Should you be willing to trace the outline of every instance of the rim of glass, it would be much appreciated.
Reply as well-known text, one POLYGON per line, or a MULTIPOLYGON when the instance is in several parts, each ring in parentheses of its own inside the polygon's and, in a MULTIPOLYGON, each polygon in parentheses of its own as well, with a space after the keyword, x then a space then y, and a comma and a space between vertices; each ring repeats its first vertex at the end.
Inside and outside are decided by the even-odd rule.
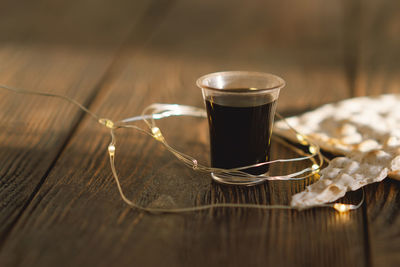
POLYGON ((240 93, 247 92, 258 92, 274 90, 283 88, 287 83, 280 77, 274 74, 261 72, 247 71, 222 71, 220 72, 216 72, 204 75, 197 79, 196 84, 200 88, 222 92, 240 93), (207 78, 219 76, 225 76, 227 75, 250 76, 254 76, 263 77, 267 79, 275 79, 278 84, 273 86, 267 87, 258 88, 254 87, 248 88, 220 88, 208 86, 203 83, 207 78))

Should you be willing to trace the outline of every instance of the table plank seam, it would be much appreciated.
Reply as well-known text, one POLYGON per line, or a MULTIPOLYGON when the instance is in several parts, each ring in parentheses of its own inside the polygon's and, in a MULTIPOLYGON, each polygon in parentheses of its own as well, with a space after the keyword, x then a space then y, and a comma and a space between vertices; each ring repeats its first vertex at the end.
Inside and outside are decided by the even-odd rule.
MULTIPOLYGON (((137 46, 144 45, 154 31, 156 27, 168 13, 168 12, 176 1, 163 1, 161 4, 163 8, 160 8, 160 3, 157 1, 153 1, 146 10, 144 16, 136 23, 131 28, 131 29, 119 46, 114 54, 113 58, 103 75, 93 89, 87 100, 83 105, 89 109, 94 105, 100 94, 105 93, 106 90, 102 90, 109 81, 113 79, 114 74, 122 67, 123 59, 125 51, 132 45, 133 38, 138 37, 135 33, 139 31, 140 41, 135 42, 137 46), (146 28, 146 32, 140 31, 141 28, 146 28), (150 27, 143 27, 148 24, 152 24, 150 27), (157 15, 157 19, 153 18, 157 15)), ((64 151, 84 120, 86 114, 82 111, 77 116, 76 122, 72 124, 71 129, 67 135, 59 150, 41 179, 32 192, 26 202, 18 213, 18 214, 4 233, 0 235, 0 251, 1 251, 8 238, 19 220, 37 195, 42 186, 64 151)))
POLYGON ((364 243, 364 252, 366 260, 365 262, 365 266, 367 267, 371 267, 372 265, 371 245, 370 242, 369 227, 367 211, 367 199, 365 199, 362 207, 363 221, 364 243))
MULTIPOLYGON (((49 174, 55 165, 72 138, 78 129, 80 124, 84 119, 87 114, 82 111, 78 113, 76 121, 74 122, 66 137, 48 168, 34 189, 18 214, 10 225, 7 231, 0 235, 0 251, 3 246, 15 225, 16 225, 19 219, 23 214, 37 194, 42 186, 46 180, 49 174)), ((102 86, 107 80, 109 71, 112 64, 112 62, 108 68, 103 76, 94 88, 84 104, 85 107, 90 107, 93 102, 96 98, 96 96, 102 86)))

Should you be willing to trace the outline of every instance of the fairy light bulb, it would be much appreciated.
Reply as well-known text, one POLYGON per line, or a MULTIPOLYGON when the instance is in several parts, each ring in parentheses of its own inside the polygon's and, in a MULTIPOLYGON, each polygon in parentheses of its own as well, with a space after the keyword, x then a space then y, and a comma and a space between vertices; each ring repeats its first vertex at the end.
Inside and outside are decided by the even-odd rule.
POLYGON ((351 210, 353 205, 344 204, 338 203, 337 203, 333 205, 333 208, 339 212, 342 213, 346 212, 350 210, 351 210))
POLYGON ((318 172, 320 170, 320 166, 317 164, 313 164, 311 168, 312 168, 313 172, 318 172))
POLYGON ((114 128, 114 124, 113 121, 110 120, 105 118, 101 118, 97 121, 100 123, 106 126, 107 128, 112 129, 114 128))
POLYGON ((157 140, 162 142, 165 141, 165 140, 161 132, 161 130, 157 127, 152 127, 151 130, 154 138, 157 140))
POLYGON ((308 143, 303 135, 302 135, 298 133, 296 133, 296 137, 300 144, 304 145, 308 145, 308 143))
POLYGON ((198 167, 198 161, 195 159, 193 159, 192 161, 193 163, 193 167, 192 165, 193 170, 196 170, 198 167))
POLYGON ((113 157, 115 155, 115 151, 116 149, 114 145, 112 144, 111 143, 108 147, 108 149, 109 155, 113 157))

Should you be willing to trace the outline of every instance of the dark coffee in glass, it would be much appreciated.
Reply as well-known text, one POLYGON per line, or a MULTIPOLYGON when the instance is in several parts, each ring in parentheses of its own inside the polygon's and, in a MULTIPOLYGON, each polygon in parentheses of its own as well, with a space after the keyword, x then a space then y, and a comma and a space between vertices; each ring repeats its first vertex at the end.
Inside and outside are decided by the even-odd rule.
MULTIPOLYGON (((259 105, 245 107, 241 106, 230 106, 219 104, 210 100, 206 100, 206 106, 209 123, 211 158, 211 163, 212 167, 223 168, 228 169, 261 163, 269 160, 270 147, 273 119, 275 111, 276 101, 271 102, 259 105)), ((269 165, 264 165, 247 169, 243 170, 249 174, 259 175, 267 173, 269 169, 269 165)))
MULTIPOLYGON (((275 75, 264 73, 240 71, 232 71, 208 74, 198 79, 197 84, 202 90, 208 116, 210 139, 211 163, 212 167, 227 169, 243 167, 260 163, 270 160, 270 144, 276 105, 280 90, 285 84, 283 80, 275 75)), ((211 175, 213 179, 221 183, 247 185, 253 185, 264 181, 261 176, 267 176, 269 169, 268 164, 241 170, 252 175, 251 177, 235 177, 235 175, 218 175, 218 171, 211 175)))

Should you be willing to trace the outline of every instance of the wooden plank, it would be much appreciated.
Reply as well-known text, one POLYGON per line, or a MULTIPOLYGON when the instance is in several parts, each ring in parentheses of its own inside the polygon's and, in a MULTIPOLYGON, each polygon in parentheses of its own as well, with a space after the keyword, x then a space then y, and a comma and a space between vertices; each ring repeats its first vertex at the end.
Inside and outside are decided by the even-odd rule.
MULTIPOLYGON (((362 23, 360 45, 360 59, 358 63, 358 74, 356 80, 356 89, 360 92, 367 95, 376 95, 386 93, 400 93, 400 55, 399 51, 400 43, 400 2, 386 0, 384 1, 361 1, 362 23)), ((398 207, 400 203, 400 185, 398 181, 388 179, 378 184, 372 185, 367 188, 367 195, 366 199, 367 205, 366 213, 368 217, 368 227, 371 261, 373 266, 399 266, 400 262, 400 256, 398 252, 400 248, 400 239, 399 230, 400 224, 398 207)))
MULTIPOLYGON (((85 120, 50 173, 48 178, 15 228, 0 256, 4 263, 11 265, 50 266, 90 265, 151 266, 161 265, 182 266, 263 266, 268 265, 363 266, 367 264, 364 245, 363 210, 341 215, 329 210, 317 209, 302 212, 277 210, 269 211, 238 209, 216 209, 200 212, 175 215, 153 215, 130 209, 121 201, 111 176, 106 150, 109 139, 108 131, 90 120, 85 120)), ((280 99, 279 108, 284 113, 293 113, 329 102, 348 97, 350 93, 342 62, 343 48, 341 44, 343 6, 335 2, 310 0, 300 3, 238 1, 179 1, 144 47, 127 48, 121 59, 127 64, 119 67, 120 72, 104 86, 95 104, 94 110, 105 117, 118 119, 137 114, 147 105, 154 102, 180 103, 202 106, 201 92, 194 85, 195 79, 205 73, 229 69, 246 69, 279 73, 289 82, 280 99)), ((251 188, 229 187, 212 183, 208 174, 197 173, 184 167, 153 141, 135 132, 119 131, 118 136, 117 167, 122 178, 122 184, 129 198, 143 205, 186 206, 225 202, 287 204, 291 194, 304 188, 306 183, 269 183, 251 188)), ((160 123, 169 141, 179 149, 195 156, 202 162, 208 162, 208 142, 207 125, 204 120, 173 118, 160 123)), ((290 157, 292 152, 274 143, 273 157, 290 157)), ((296 167, 292 165, 281 169, 291 171, 296 167)), ((359 194, 346 200, 355 202, 359 194)))
POLYGON ((354 90, 360 93, 358 95, 376 95, 384 93, 399 93, 400 78, 399 74, 400 70, 400 54, 398 51, 400 40, 399 36, 400 28, 399 9, 400 5, 399 1, 385 0, 383 1, 360 1, 360 23, 361 27, 358 29, 359 33, 359 58, 357 66, 357 73, 354 90))
MULTIPOLYGON (((105 1, 98 3, 101 7, 90 13, 94 1, 82 1, 78 4, 67 2, 56 5, 46 1, 25 2, 3 4, 0 13, 0 83, 13 87, 50 92, 67 95, 88 105, 107 76, 105 76, 120 45, 128 35, 137 18, 131 18, 135 14, 139 16, 146 5, 129 4, 127 0, 119 2, 126 5, 126 10, 120 10, 105 1)), ((33 96, 17 95, 0 89, 0 148, 0 201, 2 208, 0 216, 0 245, 4 242, 11 229, 45 180, 48 172, 72 135, 83 114, 73 106, 60 100, 33 96)))

